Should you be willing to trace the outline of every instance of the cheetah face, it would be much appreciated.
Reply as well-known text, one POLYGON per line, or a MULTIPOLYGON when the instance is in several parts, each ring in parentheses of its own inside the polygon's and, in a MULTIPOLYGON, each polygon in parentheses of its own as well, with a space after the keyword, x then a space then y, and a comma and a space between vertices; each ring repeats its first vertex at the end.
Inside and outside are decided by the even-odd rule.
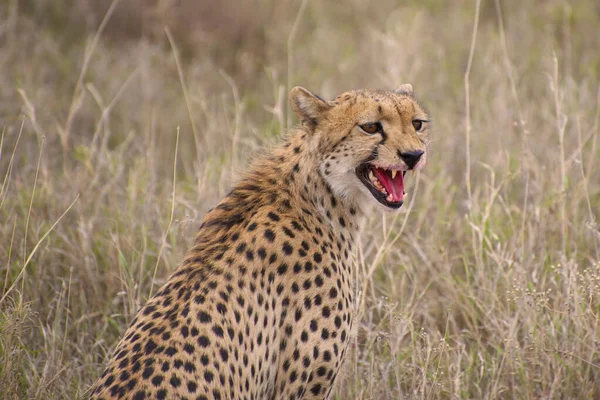
POLYGON ((304 123, 308 125, 313 133, 320 171, 333 190, 339 195, 357 201, 374 204, 387 211, 397 210, 403 205, 405 194, 405 180, 408 171, 424 167, 426 160, 426 145, 429 119, 425 111, 414 98, 411 84, 404 84, 394 91, 379 91, 363 90, 344 93, 332 101, 326 101, 302 88, 294 88, 290 95, 291 105, 304 123))

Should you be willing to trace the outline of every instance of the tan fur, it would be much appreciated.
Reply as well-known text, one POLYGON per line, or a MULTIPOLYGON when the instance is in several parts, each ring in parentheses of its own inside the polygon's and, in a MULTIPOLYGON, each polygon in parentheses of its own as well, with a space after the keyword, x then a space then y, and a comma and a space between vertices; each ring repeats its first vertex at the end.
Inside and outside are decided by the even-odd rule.
MULTIPOLYGON (((345 356, 353 321, 354 300, 351 279, 354 243, 359 236, 365 211, 377 202, 356 174, 356 167, 375 154, 372 163, 384 168, 408 169, 399 154, 408 151, 425 150, 427 128, 418 134, 411 123, 415 118, 426 120, 427 115, 412 96, 412 87, 405 86, 400 92, 361 90, 344 93, 332 101, 324 101, 303 88, 293 88, 289 100, 303 125, 290 132, 286 140, 271 152, 255 161, 246 175, 222 201, 206 215, 195 242, 174 274, 152 299, 142 308, 118 345, 103 375, 91 389, 93 399, 123 398, 132 399, 326 399, 345 356), (379 121, 386 134, 366 134, 359 125, 379 121)), ((415 169, 426 162, 424 154, 415 169)))

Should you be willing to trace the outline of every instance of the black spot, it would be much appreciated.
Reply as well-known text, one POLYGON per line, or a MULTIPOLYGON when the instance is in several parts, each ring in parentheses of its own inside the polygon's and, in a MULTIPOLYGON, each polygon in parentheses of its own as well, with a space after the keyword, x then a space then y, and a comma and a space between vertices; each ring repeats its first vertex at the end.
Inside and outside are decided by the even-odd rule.
POLYGON ((236 251, 239 255, 240 254, 246 249, 246 243, 242 242, 237 246, 236 251))
POLYGON ((265 248, 262 247, 258 249, 257 253, 259 257, 263 260, 265 260, 267 255, 265 248))
POLYGON ((179 387, 181 384, 181 380, 176 376, 172 376, 170 380, 170 384, 175 388, 179 387))
POLYGON ((147 355, 153 352, 158 346, 151 338, 146 344, 144 350, 147 355))
POLYGON ((293 251, 293 247, 291 246, 289 242, 285 241, 282 248, 285 254, 287 255, 291 255, 293 251))
POLYGON ((279 275, 282 275, 286 273, 288 267, 287 264, 283 263, 278 267, 277 271, 279 275))
POLYGON ((289 199, 283 199, 285 200, 281 201, 281 206, 286 209, 288 210, 292 208, 291 203, 289 199))
POLYGON ((229 357, 228 351, 226 349, 222 348, 219 351, 220 356, 223 361, 223 362, 227 362, 229 357))
POLYGON ((301 263, 296 263, 294 266, 294 273, 298 274, 299 273, 300 273, 302 268, 300 264, 301 263))
POLYGON ((336 316, 334 320, 335 325, 338 330, 341 326, 342 321, 341 320, 339 316, 336 316))
POLYGON ((303 359, 303 365, 306 369, 307 368, 310 366, 310 362, 311 362, 309 357, 308 356, 304 356, 303 359))
POLYGON ((318 325, 315 319, 314 319, 310 321, 310 327, 311 331, 316 332, 318 329, 318 325))
POLYGON ((149 379, 152 375, 154 371, 155 370, 151 367, 149 367, 144 369, 142 376, 145 379, 149 379))
POLYGON ((317 306, 321 305, 322 301, 322 297, 320 295, 316 295, 314 301, 317 306))
POLYGON ((190 380, 187 384, 188 391, 191 393, 192 393, 196 392, 197 388, 197 384, 195 382, 191 381, 190 380))
POLYGON ((183 337, 186 338, 189 336, 189 328, 187 326, 183 326, 180 331, 183 337))
POLYGON ((208 347, 210 344, 211 343, 209 338, 206 336, 203 335, 198 337, 197 341, 200 346, 204 348, 208 347))
POLYGON ((216 307, 217 311, 221 314, 225 314, 227 311, 227 307, 222 303, 218 303, 216 307))
POLYGON ((319 384, 315 384, 310 390, 312 394, 316 396, 317 395, 320 393, 321 389, 321 385, 319 384))
POLYGON ((120 380, 125 381, 129 379, 130 375, 127 371, 122 371, 119 378, 120 380))
POLYGON ((212 330, 218 337, 222 337, 224 336, 224 332, 221 326, 217 325, 214 325, 212 329, 212 330))
POLYGON ((295 382, 297 379, 297 374, 296 370, 293 370, 290 374, 290 379, 289 377, 290 383, 291 383, 295 382))
POLYGON ((319 275, 318 274, 315 278, 315 284, 318 288, 319 287, 323 286, 324 282, 323 283, 323 278, 319 275))
POLYGON ((284 226, 282 229, 285 235, 286 235, 291 238, 295 238, 295 233, 294 235, 293 231, 288 228, 284 226))
POLYGON ((275 238, 275 233, 270 229, 266 229, 264 232, 264 236, 270 243, 274 242, 275 238))
POLYGON ((169 355, 167 356, 172 356, 177 353, 177 349, 173 347, 169 347, 165 350, 165 354, 169 355))
POLYGON ((211 371, 207 370, 206 372, 205 370, 204 376, 205 380, 210 383, 211 382, 213 381, 214 375, 211 371))
POLYGON ((162 375, 157 375, 153 377, 151 383, 156 387, 160 386, 162 384, 163 380, 164 379, 162 375))
POLYGON ((133 397, 133 400, 144 400, 146 397, 146 393, 143 391, 137 391, 133 397))
POLYGON ((322 255, 318 252, 313 255, 313 258, 315 262, 320 263, 322 260, 322 255))
POLYGON ((212 321, 211 316, 207 313, 203 311, 199 311, 197 315, 198 318, 201 323, 209 323, 212 321))
POLYGON ((304 302, 304 306, 306 310, 309 310, 311 308, 312 304, 312 302, 310 298, 309 297, 305 297, 304 302))
POLYGON ((208 356, 204 354, 200 358, 200 362, 201 360, 202 365, 207 366, 209 362, 209 360, 208 356))
POLYGON ((276 222, 280 221, 280 219, 279 215, 271 211, 267 215, 272 221, 276 222))
POLYGON ((158 393, 156 395, 158 400, 162 400, 166 399, 167 394, 167 390, 163 389, 160 390, 156 392, 158 393))
POLYGON ((189 353, 187 354, 191 354, 195 351, 194 346, 188 343, 186 343, 183 348, 185 352, 189 353))
POLYGON ((196 368, 194 364, 188 361, 187 360, 184 364, 184 370, 189 373, 192 373, 196 371, 196 368))
POLYGON ((305 331, 304 330, 301 334, 301 341, 305 343, 308 341, 308 333, 305 331))

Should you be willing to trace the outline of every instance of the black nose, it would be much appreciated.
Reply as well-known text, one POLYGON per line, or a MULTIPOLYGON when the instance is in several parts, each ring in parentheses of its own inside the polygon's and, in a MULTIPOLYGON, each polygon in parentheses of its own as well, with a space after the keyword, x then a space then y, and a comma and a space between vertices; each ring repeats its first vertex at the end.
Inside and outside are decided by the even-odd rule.
POLYGON ((410 151, 402 153, 400 151, 399 154, 400 158, 406 163, 409 169, 413 169, 416 164, 417 164, 424 153, 424 151, 422 150, 416 150, 414 151, 410 151))

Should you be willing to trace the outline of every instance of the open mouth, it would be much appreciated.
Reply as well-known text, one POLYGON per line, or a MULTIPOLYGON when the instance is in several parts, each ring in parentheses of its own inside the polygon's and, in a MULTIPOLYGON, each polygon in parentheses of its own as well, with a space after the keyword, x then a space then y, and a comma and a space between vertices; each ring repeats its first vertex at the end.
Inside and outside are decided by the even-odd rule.
POLYGON ((395 169, 386 169, 377 167, 367 161, 356 168, 356 173, 358 177, 378 201, 389 208, 398 209, 403 205, 404 189, 404 178, 406 171, 395 169))

